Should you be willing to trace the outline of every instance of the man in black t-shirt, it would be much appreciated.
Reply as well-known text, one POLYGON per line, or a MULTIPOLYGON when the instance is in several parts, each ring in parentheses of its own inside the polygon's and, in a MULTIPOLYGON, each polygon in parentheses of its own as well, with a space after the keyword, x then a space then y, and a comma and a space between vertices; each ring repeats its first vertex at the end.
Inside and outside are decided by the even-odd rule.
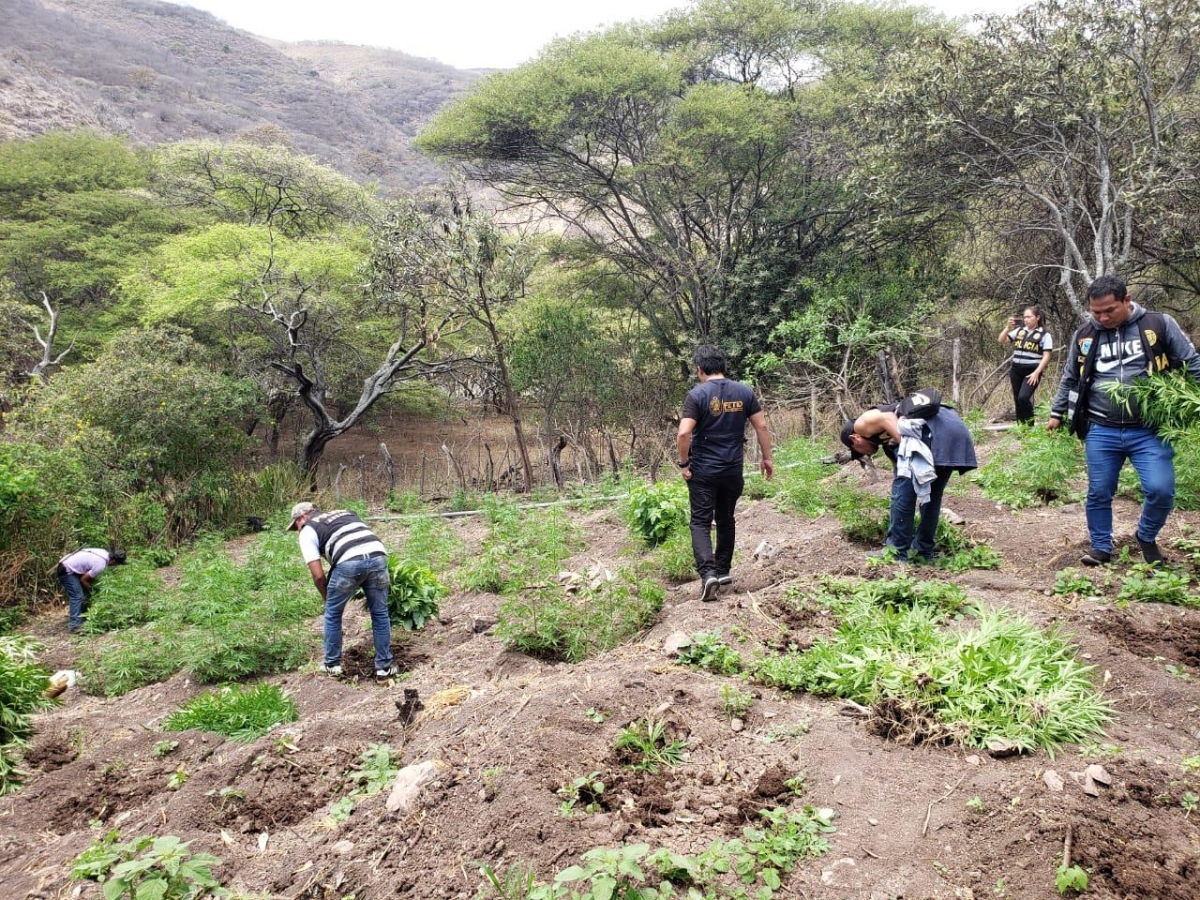
POLYGON ((691 532, 693 551, 702 586, 700 597, 702 601, 715 600, 720 586, 729 584, 735 540, 735 505, 743 490, 743 450, 747 420, 754 429, 761 451, 761 471, 767 479, 773 478, 772 445, 764 414, 753 391, 748 387, 725 377, 726 359, 722 351, 710 344, 696 349, 693 357, 699 383, 685 398, 677 439, 680 469, 689 487, 691 532), (716 526, 716 548, 714 553, 711 530, 714 521, 716 526))

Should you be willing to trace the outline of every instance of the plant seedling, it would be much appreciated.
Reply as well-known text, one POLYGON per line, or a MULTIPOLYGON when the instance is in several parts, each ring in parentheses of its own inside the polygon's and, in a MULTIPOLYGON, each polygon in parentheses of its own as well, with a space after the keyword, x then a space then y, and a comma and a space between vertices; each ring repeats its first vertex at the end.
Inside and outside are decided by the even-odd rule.
POLYGON ((599 777, 600 773, 595 771, 575 778, 558 789, 557 794, 564 798, 559 811, 562 817, 569 818, 577 807, 589 814, 599 812, 601 808, 600 799, 606 787, 599 777))
POLYGON ((1185 819, 1189 817, 1191 812, 1195 811, 1200 803, 1200 798, 1194 793, 1190 792, 1186 792, 1181 799, 1181 805, 1185 812, 1185 819))
POLYGON ((720 690, 722 706, 726 718, 731 720, 735 718, 745 720, 754 702, 754 697, 750 692, 744 691, 733 685, 723 684, 720 690))
POLYGON ((682 764, 686 743, 677 739, 668 743, 666 736, 666 723, 660 720, 646 719, 637 721, 623 729, 613 748, 619 753, 624 753, 636 761, 629 764, 631 768, 644 770, 652 773, 657 772, 659 765, 674 766, 682 764))
POLYGON ((975 796, 966 801, 965 806, 969 809, 977 813, 983 813, 985 810, 985 804, 979 796, 975 796))
POLYGON ((1184 768, 1190 771, 1196 771, 1200 770, 1200 754, 1184 758, 1181 763, 1184 768))
POLYGON ((1072 891, 1081 893, 1088 888, 1088 875, 1080 866, 1065 867, 1060 865, 1056 871, 1055 880, 1057 890, 1062 896, 1072 891))
POLYGON ((179 747, 179 742, 175 740, 164 740, 156 743, 153 747, 151 753, 154 758, 162 758, 174 752, 179 747))
POLYGON ((166 786, 168 790, 178 790, 189 780, 190 775, 182 764, 172 773, 168 780, 166 786))
POLYGON ((599 710, 594 707, 589 707, 584 713, 586 718, 596 724, 601 724, 606 720, 606 715, 603 711, 599 710))

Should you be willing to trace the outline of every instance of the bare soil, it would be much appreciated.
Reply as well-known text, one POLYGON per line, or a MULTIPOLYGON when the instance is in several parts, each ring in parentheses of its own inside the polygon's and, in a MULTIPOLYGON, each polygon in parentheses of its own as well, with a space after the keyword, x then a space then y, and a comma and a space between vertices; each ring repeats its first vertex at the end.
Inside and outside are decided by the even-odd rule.
MULTIPOLYGON (((670 586, 660 622, 634 642, 581 664, 552 663, 512 652, 473 622, 497 613, 496 595, 456 594, 422 633, 397 636, 396 651, 409 676, 391 685, 301 672, 276 679, 300 704, 300 720, 247 746, 201 732, 163 733, 161 720, 201 689, 182 676, 109 701, 68 690, 62 706, 38 717, 24 790, 0 800, 0 894, 5 898, 99 898, 99 886, 68 881, 70 860, 110 827, 123 836, 174 834, 224 859, 218 877, 237 890, 299 900, 474 897, 482 888, 479 865, 533 864, 544 881, 594 847, 639 841, 689 854, 736 835, 764 807, 810 804, 837 810, 831 854, 798 864, 779 896, 814 898, 1050 898, 1069 832, 1072 861, 1091 872, 1087 898, 1200 899, 1200 816, 1180 807, 1185 792, 1200 793, 1200 775, 1184 770, 1182 759, 1200 754, 1200 612, 1153 604, 1114 605, 1053 595, 1056 568, 1074 563, 1083 546, 1083 511, 1079 506, 1009 512, 982 498, 969 479, 954 479, 945 505, 966 519, 968 532, 1003 554, 1002 569, 954 576, 919 568, 923 577, 952 578, 980 602, 1012 608, 1043 626, 1059 625, 1073 635, 1117 713, 1100 745, 998 759, 974 749, 896 743, 840 702, 760 688, 744 729, 735 732, 722 711, 719 688, 731 680, 679 666, 662 649, 669 634, 718 628, 752 646, 810 642, 833 625, 824 615, 790 615, 777 601, 788 588, 813 584, 824 575, 891 576, 868 567, 864 547, 847 543, 833 518, 809 520, 780 512, 768 502, 742 502, 736 579, 715 604, 700 604, 696 582, 670 586), (391 744, 408 764, 441 759, 447 768, 406 815, 389 814, 384 793, 362 801, 343 825, 330 820, 330 805, 351 791, 346 771, 374 742, 391 744), (686 764, 650 775, 624 768, 612 748, 621 728, 646 715, 662 717, 689 748, 686 764), (595 770, 607 784, 599 813, 562 818, 558 787, 595 770), (1113 782, 1089 797, 1069 775, 1098 760, 1113 782), (406 691, 416 690, 425 706, 406 727, 397 713, 406 691), (794 798, 782 783, 800 772, 808 779, 804 797, 794 798), (179 750, 159 760, 151 749, 162 739, 179 740, 179 750), (167 790, 167 779, 182 765, 191 777, 177 790, 167 790), (779 551, 760 563, 750 553, 764 539, 779 551), (1065 790, 1053 792, 1042 778, 1049 768, 1064 778, 1065 790)), ((626 529, 612 509, 576 514, 590 541, 571 566, 620 565, 633 550, 626 529)), ((66 636, 63 611, 55 608, 34 623, 50 667, 70 667, 79 646, 66 636)), ((352 677, 371 665, 366 617, 347 617, 346 667, 352 677)), ((1132 532, 1138 507, 1117 501, 1118 532, 1132 532)), ((1164 547, 1183 524, 1200 525, 1200 514, 1175 513, 1164 536, 1164 547)), ((479 546, 480 522, 457 520, 469 553, 479 546)), ((401 526, 381 528, 393 547, 404 546, 401 526)), ((312 648, 319 653, 319 621, 313 620, 312 648)))

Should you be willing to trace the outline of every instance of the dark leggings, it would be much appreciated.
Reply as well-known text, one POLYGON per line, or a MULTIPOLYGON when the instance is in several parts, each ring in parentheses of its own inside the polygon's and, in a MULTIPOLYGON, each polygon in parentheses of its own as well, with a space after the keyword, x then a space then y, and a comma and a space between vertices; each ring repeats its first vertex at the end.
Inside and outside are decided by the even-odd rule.
POLYGON ((1034 410, 1033 397, 1038 385, 1030 385, 1025 379, 1037 369, 1036 365, 1027 367, 1013 364, 1010 371, 1010 378, 1015 406, 1017 422, 1024 424, 1032 424, 1034 420, 1034 410))

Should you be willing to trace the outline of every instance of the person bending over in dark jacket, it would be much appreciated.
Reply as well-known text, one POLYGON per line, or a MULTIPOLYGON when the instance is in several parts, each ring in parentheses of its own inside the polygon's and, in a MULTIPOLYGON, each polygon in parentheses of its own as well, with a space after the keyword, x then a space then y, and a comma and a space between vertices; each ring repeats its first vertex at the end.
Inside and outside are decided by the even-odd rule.
POLYGON ((970 433, 957 412, 947 406, 941 406, 933 417, 928 419, 903 419, 897 416, 894 405, 884 405, 867 411, 851 422, 847 422, 841 434, 841 441, 850 449, 854 459, 872 456, 881 446, 896 468, 891 494, 888 530, 883 553, 892 552, 901 563, 911 561, 913 552, 924 561, 932 561, 936 554, 936 534, 944 490, 952 474, 977 468, 977 459, 970 433), (915 470, 897 454, 906 435, 922 441, 929 453, 928 466, 923 470, 917 465, 915 470), (914 537, 915 518, 919 507, 922 519, 914 537))

